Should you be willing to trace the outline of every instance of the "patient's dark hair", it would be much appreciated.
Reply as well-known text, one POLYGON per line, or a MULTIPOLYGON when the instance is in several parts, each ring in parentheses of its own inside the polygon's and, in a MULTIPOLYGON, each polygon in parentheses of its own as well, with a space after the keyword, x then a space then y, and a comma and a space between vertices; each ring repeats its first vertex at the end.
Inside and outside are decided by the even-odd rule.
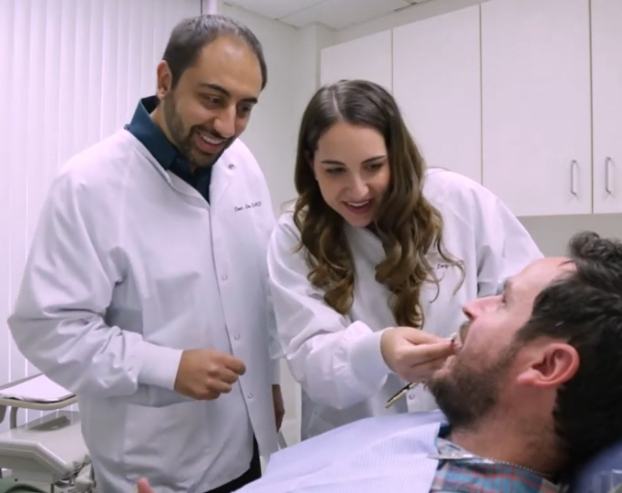
POLYGON ((620 241, 600 238, 596 233, 585 232, 577 235, 570 242, 569 254, 576 267, 576 271, 554 283, 542 291, 536 299, 530 320, 517 334, 518 344, 543 336, 566 339, 578 352, 580 361, 576 375, 559 389, 554 410, 556 433, 567 454, 570 466, 579 464, 599 450, 622 438, 622 245, 620 241))
POLYGON ((228 17, 217 15, 203 15, 180 21, 173 29, 162 58, 167 62, 172 74, 172 86, 175 87, 184 71, 194 64, 202 48, 221 36, 228 35, 239 38, 247 44, 256 56, 259 62, 262 79, 262 90, 267 82, 267 69, 261 44, 252 31, 242 24, 228 17))

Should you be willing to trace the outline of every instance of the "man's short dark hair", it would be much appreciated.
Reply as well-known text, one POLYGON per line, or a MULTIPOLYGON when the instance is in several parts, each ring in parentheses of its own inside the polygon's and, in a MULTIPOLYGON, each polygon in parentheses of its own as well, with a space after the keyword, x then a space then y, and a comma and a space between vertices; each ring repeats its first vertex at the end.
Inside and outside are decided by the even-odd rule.
POLYGON ((566 339, 577 350, 580 360, 578 370, 574 377, 558 390, 554 414, 556 433, 567 453, 571 466, 582 462, 591 455, 622 437, 622 245, 620 241, 600 238, 596 233, 586 232, 574 236, 570 243, 569 255, 576 266, 576 270, 544 289, 535 300, 532 316, 525 326, 516 334, 518 344, 544 336, 566 339))
POLYGON ((230 18, 218 15, 203 15, 192 18, 185 19, 176 25, 172 32, 162 58, 167 62, 172 74, 172 87, 174 88, 185 70, 194 64, 202 48, 222 35, 230 35, 240 38, 249 46, 256 56, 259 62, 262 79, 262 90, 267 84, 267 69, 261 44, 252 31, 242 24, 230 18))

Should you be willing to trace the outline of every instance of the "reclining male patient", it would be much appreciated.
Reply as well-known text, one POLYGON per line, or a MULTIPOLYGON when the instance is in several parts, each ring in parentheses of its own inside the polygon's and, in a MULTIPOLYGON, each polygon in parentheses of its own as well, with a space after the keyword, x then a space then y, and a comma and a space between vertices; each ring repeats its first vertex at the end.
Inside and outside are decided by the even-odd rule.
MULTIPOLYGON (((441 413, 407 414, 361 420, 290 447, 273 456, 264 476, 239 491, 244 493, 277 492, 436 492, 556 492, 559 475, 622 436, 622 248, 622 242, 601 239, 593 233, 582 233, 571 240, 569 257, 546 258, 534 262, 507 282, 501 295, 474 300, 463 308, 468 320, 461 328, 457 350, 427 382, 449 424, 441 424, 441 413)), ((141 493, 150 491, 145 483, 138 485, 141 493)))

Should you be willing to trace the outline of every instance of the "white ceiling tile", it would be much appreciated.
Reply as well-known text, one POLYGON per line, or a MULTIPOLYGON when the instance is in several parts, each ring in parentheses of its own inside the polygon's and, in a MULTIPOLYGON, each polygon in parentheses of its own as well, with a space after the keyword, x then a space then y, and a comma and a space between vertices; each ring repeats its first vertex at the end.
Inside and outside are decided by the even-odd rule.
POLYGON ((325 0, 321 2, 294 13, 281 17, 280 20, 289 24, 301 27, 313 23, 320 23, 335 29, 342 29, 348 26, 390 13, 397 9, 404 8, 410 4, 402 0, 325 0))
POLYGON ((244 9, 272 19, 278 19, 288 15, 291 15, 317 4, 324 2, 326 0, 224 0, 227 4, 239 7, 244 9))

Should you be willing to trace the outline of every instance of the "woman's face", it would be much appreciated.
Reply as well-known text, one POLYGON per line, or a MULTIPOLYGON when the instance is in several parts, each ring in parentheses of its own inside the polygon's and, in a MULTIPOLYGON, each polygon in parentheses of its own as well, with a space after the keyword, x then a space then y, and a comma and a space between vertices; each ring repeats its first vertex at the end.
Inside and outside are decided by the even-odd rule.
POLYGON ((319 139, 312 163, 314 174, 325 202, 330 207, 352 226, 359 227, 366 227, 374 220, 379 206, 390 182, 391 177, 387 150, 383 136, 373 128, 354 125, 341 121, 329 128, 319 139))

